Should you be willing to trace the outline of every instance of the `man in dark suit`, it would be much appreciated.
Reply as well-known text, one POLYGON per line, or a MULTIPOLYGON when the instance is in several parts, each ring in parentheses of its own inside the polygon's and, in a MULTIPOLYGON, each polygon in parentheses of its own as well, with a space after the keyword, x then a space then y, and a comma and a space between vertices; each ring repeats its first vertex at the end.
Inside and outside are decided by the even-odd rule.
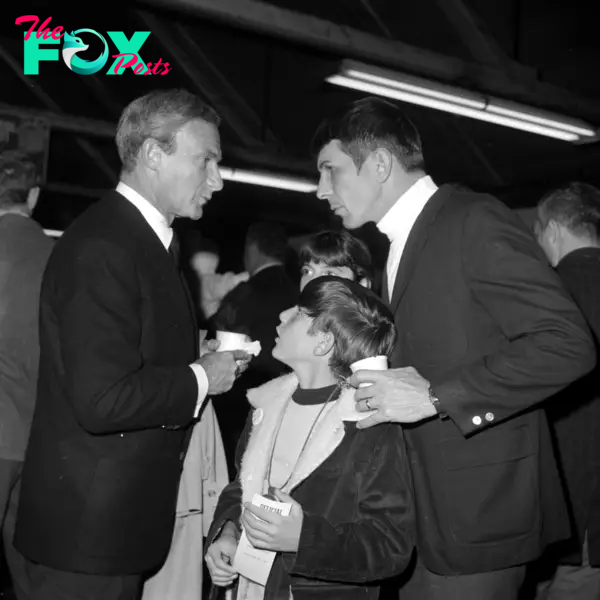
POLYGON ((399 337, 389 372, 359 371, 351 380, 355 386, 364 381, 375 382, 356 391, 357 409, 376 411, 359 425, 364 428, 386 421, 405 423, 407 444, 414 482, 418 536, 416 569, 401 593, 402 599, 437 600, 515 600, 524 577, 525 564, 538 556, 546 545, 569 534, 566 510, 545 417, 537 404, 593 368, 596 350, 582 316, 546 262, 529 231, 514 213, 491 196, 435 185, 425 171, 419 135, 415 127, 393 103, 369 97, 323 123, 315 137, 320 175, 317 197, 326 200, 348 229, 373 221, 391 241, 383 293, 394 311, 399 337))
MULTIPOLYGON (((600 373, 597 369, 573 384, 548 402, 547 411, 557 447, 559 464, 567 492, 567 497, 573 528, 573 536, 555 549, 558 567, 550 582, 541 586, 538 593, 539 600, 558 600, 576 598, 582 600, 592 600, 600 597, 600 373)), ((534 228, 538 242, 585 317, 594 335, 596 346, 600 341, 600 190, 588 184, 575 182, 551 192, 542 199, 538 206, 538 215, 534 228)))
POLYGON ((261 352, 251 363, 230 392, 226 394, 223 402, 215 406, 223 435, 230 473, 234 472, 234 457, 238 440, 244 428, 249 409, 246 391, 259 386, 287 371, 285 365, 272 356, 279 316, 285 310, 295 305, 298 295, 298 288, 286 273, 285 264, 288 247, 286 233, 278 223, 256 222, 249 227, 246 237, 244 251, 244 269, 251 275, 249 280, 238 285, 224 298, 219 309, 211 320, 214 329, 242 333, 261 343, 261 352))
POLYGON ((19 600, 28 598, 28 581, 24 558, 12 547, 17 512, 21 473, 35 404, 39 356, 38 321, 39 298, 43 272, 54 243, 31 217, 39 195, 35 165, 19 152, 7 151, 0 155, 0 522, 2 526, 4 552, 11 575, 15 594, 19 600))
POLYGON ((138 98, 126 107, 117 126, 116 144, 123 164, 120 185, 87 211, 62 235, 51 256, 43 280, 40 304, 40 360, 38 398, 24 467, 15 545, 29 560, 33 600, 132 600, 139 597, 143 575, 160 566, 169 549, 173 529, 177 493, 189 426, 199 414, 205 397, 229 390, 237 372, 236 359, 245 359, 245 353, 206 353, 198 360, 198 331, 189 294, 178 267, 171 223, 175 217, 200 218, 204 205, 222 185, 218 164, 221 156, 217 114, 195 96, 183 90, 166 90, 138 98))

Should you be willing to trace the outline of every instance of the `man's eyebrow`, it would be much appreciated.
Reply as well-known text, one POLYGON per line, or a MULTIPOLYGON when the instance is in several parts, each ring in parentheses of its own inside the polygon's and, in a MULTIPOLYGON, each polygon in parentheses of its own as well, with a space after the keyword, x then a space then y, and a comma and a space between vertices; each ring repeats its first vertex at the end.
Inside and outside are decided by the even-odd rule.
POLYGON ((213 149, 209 149, 206 154, 209 158, 214 159, 218 162, 222 160, 222 157, 221 153, 213 149))
POLYGON ((331 163, 329 159, 324 159, 318 163, 318 168, 319 170, 323 168, 325 166, 330 166, 331 163))

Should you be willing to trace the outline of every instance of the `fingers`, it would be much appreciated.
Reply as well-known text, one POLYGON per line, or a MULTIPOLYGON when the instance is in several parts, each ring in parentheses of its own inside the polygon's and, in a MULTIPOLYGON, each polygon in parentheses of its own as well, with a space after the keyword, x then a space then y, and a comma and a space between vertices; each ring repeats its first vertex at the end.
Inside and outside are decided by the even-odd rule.
POLYGON ((358 412, 370 412, 374 410, 378 410, 381 406, 381 402, 375 398, 371 397, 362 400, 358 400, 355 407, 358 412))
POLYGON ((375 383, 381 381, 385 378, 386 371, 379 371, 362 369, 355 372, 347 381, 354 387, 358 387, 360 383, 375 383))
POLYGON ((389 421, 381 411, 377 411, 377 412, 364 419, 360 420, 356 424, 357 429, 365 429, 389 421))
POLYGON ((220 587, 226 587, 232 584, 238 576, 237 572, 234 571, 231 575, 216 566, 215 562, 211 556, 207 554, 205 559, 213 584, 214 584, 220 587))
POLYGON ((246 352, 247 351, 236 349, 238 350, 232 350, 231 353, 233 356, 234 360, 239 361, 249 362, 253 356, 246 352))
POLYGON ((208 340, 206 343, 207 349, 210 351, 217 351, 221 344, 221 340, 211 339, 213 340, 208 340))

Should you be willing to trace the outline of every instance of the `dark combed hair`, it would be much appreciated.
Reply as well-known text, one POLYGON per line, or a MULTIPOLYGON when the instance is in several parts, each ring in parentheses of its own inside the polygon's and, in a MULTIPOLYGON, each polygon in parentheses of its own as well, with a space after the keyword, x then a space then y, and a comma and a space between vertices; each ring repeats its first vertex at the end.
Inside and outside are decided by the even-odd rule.
POLYGON ((176 151, 176 133, 189 122, 197 119, 205 121, 218 127, 221 119, 214 109, 202 101, 199 97, 184 89, 171 89, 152 92, 134 100, 124 109, 117 126, 116 141, 117 149, 125 171, 130 172, 135 168, 139 152, 146 139, 155 139, 166 154, 171 154, 176 151))
POLYGON ((586 183, 578 182, 572 182, 568 184, 550 192, 543 197, 539 204, 546 225, 548 221, 553 220, 566 227, 576 235, 581 235, 596 241, 600 241, 600 189, 586 183))
POLYGON ((390 356, 394 348, 397 336, 393 315, 389 309, 374 293, 357 283, 350 280, 332 276, 326 276, 311 280, 301 292, 298 302, 298 308, 313 320, 311 332, 315 334, 319 331, 332 333, 334 345, 329 364, 334 374, 342 380, 351 375, 350 364, 368 357, 383 355, 390 356))
POLYGON ((311 144, 312 153, 316 155, 331 141, 338 140, 343 151, 351 157, 359 171, 369 154, 381 148, 386 149, 395 157, 406 172, 425 170, 420 136, 416 127, 402 112, 399 107, 391 102, 375 97, 369 97, 353 103, 346 109, 324 120, 317 129, 311 144))
POLYGON ((354 275, 357 282, 366 279, 372 286, 374 277, 371 253, 364 242, 344 230, 337 231, 327 230, 311 235, 301 247, 299 251, 299 261, 300 267, 312 262, 333 267, 348 267, 354 275))
POLYGON ((16 150, 8 150, 0 153, 0 208, 15 205, 25 204, 30 189, 40 184, 40 177, 35 165, 30 158, 25 155, 22 151, 16 150))
POLYGON ((255 245, 261 253, 271 258, 282 262, 286 260, 288 249, 288 239, 284 229, 280 224, 272 222, 257 222, 250 225, 246 235, 246 246, 255 245))

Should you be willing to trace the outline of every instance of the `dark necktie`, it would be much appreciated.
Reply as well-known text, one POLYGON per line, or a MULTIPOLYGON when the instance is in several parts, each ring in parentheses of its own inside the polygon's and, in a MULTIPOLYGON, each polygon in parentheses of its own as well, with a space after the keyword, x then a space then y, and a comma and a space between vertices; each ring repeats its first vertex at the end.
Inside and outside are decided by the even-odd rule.
POLYGON ((173 236, 169 246, 168 250, 177 268, 179 269, 180 263, 180 253, 179 242, 176 234, 173 230, 173 236))

